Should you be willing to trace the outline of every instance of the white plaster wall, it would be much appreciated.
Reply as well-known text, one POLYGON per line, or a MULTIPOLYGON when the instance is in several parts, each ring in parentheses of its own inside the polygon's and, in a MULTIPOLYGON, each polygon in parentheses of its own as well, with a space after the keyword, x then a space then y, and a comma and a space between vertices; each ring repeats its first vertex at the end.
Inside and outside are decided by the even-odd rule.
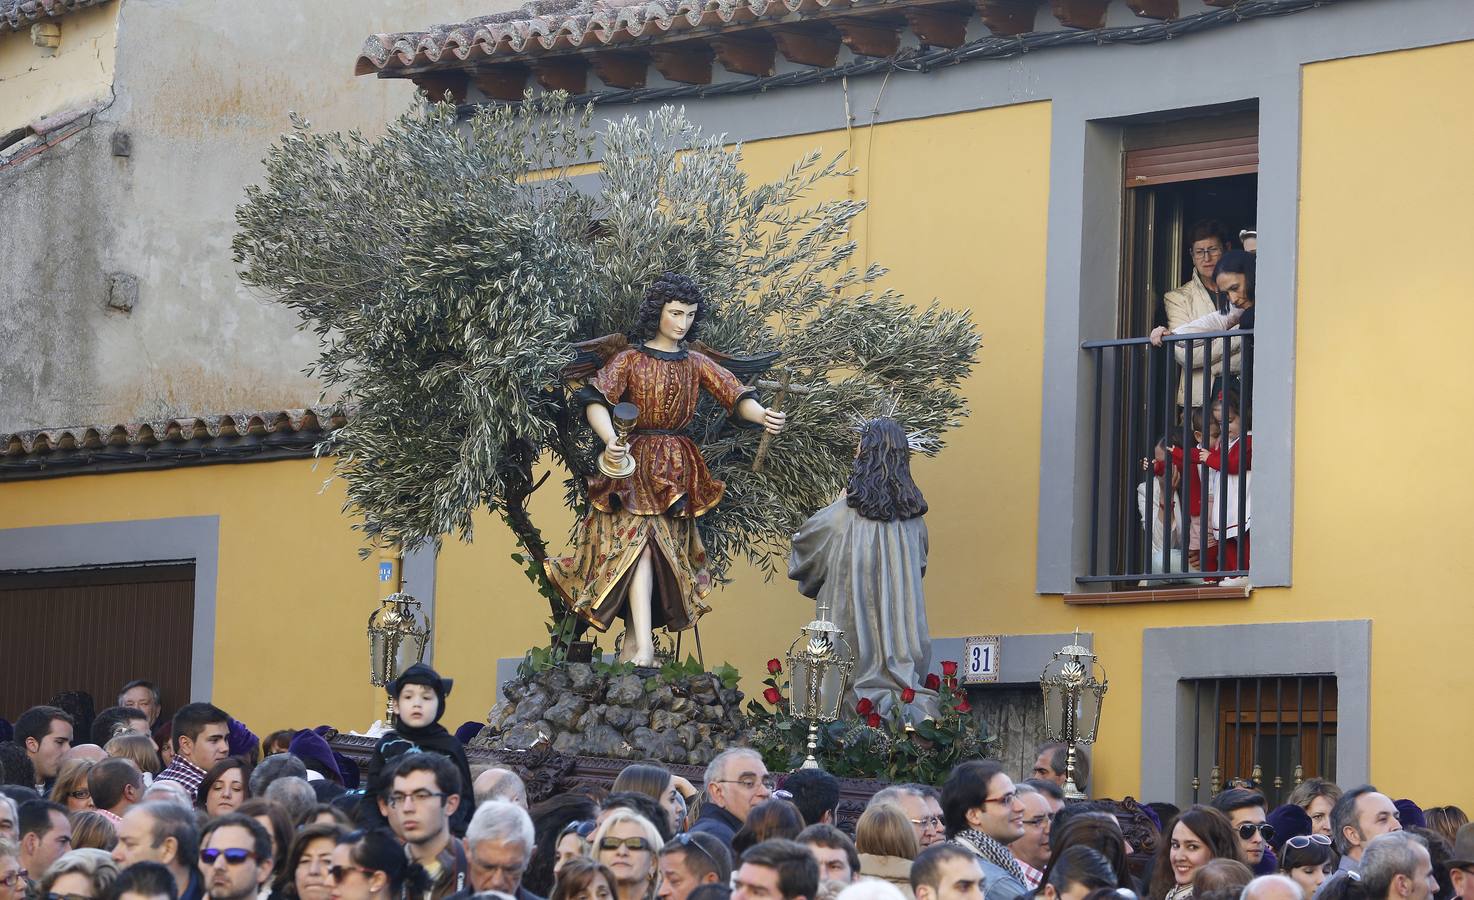
POLYGON ((86 132, 22 168, 0 177, 0 431, 90 423, 110 423, 233 410, 301 407, 318 401, 320 387, 301 372, 314 355, 314 338, 296 330, 296 318, 239 285, 230 256, 234 208, 262 171, 261 158, 297 110, 320 128, 374 131, 413 101, 410 82, 352 76, 357 50, 370 32, 408 30, 513 8, 504 0, 123 0, 118 29, 115 99, 86 132), (108 274, 127 272, 139 278, 138 303, 128 315, 106 309, 108 274), (117 130, 131 138, 131 157, 114 157, 110 141, 117 130))

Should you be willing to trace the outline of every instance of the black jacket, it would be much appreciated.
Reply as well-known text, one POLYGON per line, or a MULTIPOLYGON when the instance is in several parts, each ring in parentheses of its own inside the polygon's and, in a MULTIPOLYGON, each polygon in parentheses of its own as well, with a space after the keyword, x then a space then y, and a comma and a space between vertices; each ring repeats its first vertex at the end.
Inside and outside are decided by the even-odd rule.
POLYGON ((689 830, 692 833, 704 833, 720 839, 731 851, 733 839, 737 831, 741 829, 744 823, 729 811, 710 802, 703 804, 698 819, 689 830))

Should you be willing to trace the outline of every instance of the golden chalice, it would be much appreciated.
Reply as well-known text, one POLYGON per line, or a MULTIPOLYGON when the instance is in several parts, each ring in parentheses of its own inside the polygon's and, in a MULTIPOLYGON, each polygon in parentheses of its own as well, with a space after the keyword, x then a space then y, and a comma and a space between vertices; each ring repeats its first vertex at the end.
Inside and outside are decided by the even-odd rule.
POLYGON ((634 429, 640 410, 634 403, 622 402, 614 406, 611 412, 611 420, 616 433, 617 442, 626 447, 626 454, 620 463, 612 463, 608 457, 608 447, 598 458, 597 464, 601 473, 610 478, 618 479, 627 478, 635 472, 636 464, 628 445, 628 437, 634 429))

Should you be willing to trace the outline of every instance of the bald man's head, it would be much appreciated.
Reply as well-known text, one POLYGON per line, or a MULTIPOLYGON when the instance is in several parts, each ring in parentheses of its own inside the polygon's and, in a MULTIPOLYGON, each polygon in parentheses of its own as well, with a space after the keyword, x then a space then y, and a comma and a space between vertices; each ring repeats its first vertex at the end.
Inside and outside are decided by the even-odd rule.
POLYGON ((519 776, 509 769, 494 767, 488 769, 477 776, 473 782, 473 792, 477 805, 492 799, 501 800, 515 804, 526 811, 528 804, 525 786, 519 776))

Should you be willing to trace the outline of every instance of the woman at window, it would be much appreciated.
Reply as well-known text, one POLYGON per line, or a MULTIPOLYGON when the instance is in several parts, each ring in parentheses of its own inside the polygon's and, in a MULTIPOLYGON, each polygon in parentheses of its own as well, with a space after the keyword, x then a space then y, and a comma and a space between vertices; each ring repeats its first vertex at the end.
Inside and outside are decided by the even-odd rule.
POLYGON ((1154 865, 1149 893, 1151 900, 1187 900, 1193 896, 1193 880, 1198 871, 1212 859, 1241 860, 1236 836, 1227 816, 1210 806, 1195 805, 1181 813, 1165 832, 1170 836, 1161 842, 1154 865))
MULTIPOLYGON (((1227 305, 1220 297, 1215 275, 1216 266, 1229 250, 1228 230, 1216 220, 1202 220, 1192 225, 1187 236, 1189 259, 1193 268, 1193 275, 1188 281, 1162 296, 1169 334, 1174 333, 1183 326, 1209 314, 1227 312, 1227 305)), ((1222 367, 1222 342, 1215 342, 1211 349, 1195 343, 1191 369, 1187 367, 1186 351, 1180 347, 1179 360, 1183 365, 1177 392, 1177 404, 1184 407, 1201 407, 1203 399, 1203 372, 1205 361, 1215 371, 1222 367)), ((1236 346, 1230 354, 1229 369, 1236 372, 1240 369, 1239 351, 1236 346)))
POLYGON ((658 871, 657 859, 663 843, 654 824, 642 816, 625 809, 619 809, 607 818, 593 834, 592 843, 595 860, 608 868, 615 878, 615 890, 618 900, 652 900, 655 894, 658 871))

